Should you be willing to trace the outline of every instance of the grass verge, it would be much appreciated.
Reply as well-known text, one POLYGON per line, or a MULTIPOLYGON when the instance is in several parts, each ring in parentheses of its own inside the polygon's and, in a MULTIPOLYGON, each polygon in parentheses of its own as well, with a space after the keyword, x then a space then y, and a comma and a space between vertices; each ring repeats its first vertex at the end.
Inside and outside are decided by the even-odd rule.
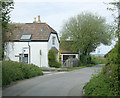
POLYGON ((16 81, 19 80, 28 79, 36 76, 43 75, 43 73, 38 66, 32 64, 28 64, 16 62, 10 61, 3 61, 2 64, 2 85, 5 86, 11 84, 11 83, 16 81))
POLYGON ((70 71, 77 69, 85 68, 87 66, 81 66, 79 67, 68 67, 67 70, 70 71))
POLYGON ((84 87, 85 88, 83 88, 85 92, 85 96, 118 96, 119 94, 119 89, 118 82, 119 84, 118 77, 118 65, 107 65, 109 66, 104 66, 102 70, 102 71, 97 74, 95 74, 92 78, 84 87))
POLYGON ((59 68, 49 67, 51 68, 45 67, 44 67, 39 68, 43 71, 59 71, 57 72, 64 71, 71 71, 77 69, 85 68, 87 66, 81 66, 79 67, 69 67, 63 68, 59 68))

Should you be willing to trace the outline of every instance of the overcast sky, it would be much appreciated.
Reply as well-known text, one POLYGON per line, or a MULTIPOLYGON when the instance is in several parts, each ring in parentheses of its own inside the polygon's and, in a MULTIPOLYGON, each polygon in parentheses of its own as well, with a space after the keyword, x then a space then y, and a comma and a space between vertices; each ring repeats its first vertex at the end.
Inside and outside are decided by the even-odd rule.
MULTIPOLYGON (((15 0, 14 10, 11 13, 11 20, 12 22, 27 23, 32 23, 35 17, 37 18, 38 14, 39 16, 40 14, 41 22, 45 22, 51 26, 53 28, 59 33, 64 22, 65 21, 69 19, 69 18, 78 14, 85 11, 94 13, 98 15, 102 16, 106 18, 107 23, 111 24, 111 21, 112 23, 114 19, 111 14, 112 14, 111 12, 107 10, 108 5, 104 3, 108 3, 115 0, 15 0)), ((100 53, 103 54, 107 53, 112 47, 113 49, 114 43, 110 46, 106 46, 102 45, 99 47, 98 48, 100 49, 100 53)), ((97 53, 98 49, 97 49, 95 53, 97 53)))

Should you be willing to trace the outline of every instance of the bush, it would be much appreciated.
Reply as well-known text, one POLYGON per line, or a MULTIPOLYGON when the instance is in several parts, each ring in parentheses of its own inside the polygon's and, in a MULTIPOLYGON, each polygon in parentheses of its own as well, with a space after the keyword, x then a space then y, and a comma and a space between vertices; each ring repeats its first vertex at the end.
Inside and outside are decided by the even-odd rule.
POLYGON ((80 55, 79 66, 85 66, 87 63, 87 57, 84 55, 82 54, 80 55))
POLYGON ((57 60, 56 57, 56 55, 54 50, 50 50, 48 54, 48 62, 50 67, 60 68, 61 65, 60 64, 57 60))
POLYGON ((84 86, 85 92, 85 96, 118 96, 119 93, 118 88, 119 88, 118 83, 118 73, 117 75, 118 66, 116 65, 109 65, 111 66, 107 67, 107 70, 105 66, 102 71, 103 72, 99 72, 96 76, 95 74, 90 81, 91 82, 89 82, 84 86))
POLYGON ((10 61, 3 61, 2 64, 2 85, 4 86, 9 84, 14 81, 25 79, 26 79, 40 75, 43 75, 42 71, 37 66, 32 64, 28 64, 16 62, 10 61))
POLYGON ((119 51, 117 49, 118 45, 116 44, 115 46, 108 55, 107 58, 107 64, 116 64, 118 59, 117 51, 119 51))
POLYGON ((54 66, 52 67, 59 68, 60 68, 61 64, 59 62, 55 61, 54 64, 54 66))
POLYGON ((120 96, 120 92, 119 88, 120 90, 119 84, 120 86, 120 77, 119 79, 120 73, 120 65, 118 64, 117 63, 117 51, 118 51, 116 47, 118 46, 116 44, 115 48, 113 48, 111 52, 110 51, 107 57, 107 64, 103 67, 102 72, 101 72, 98 74, 93 76, 91 80, 84 86, 85 92, 85 96, 120 96))

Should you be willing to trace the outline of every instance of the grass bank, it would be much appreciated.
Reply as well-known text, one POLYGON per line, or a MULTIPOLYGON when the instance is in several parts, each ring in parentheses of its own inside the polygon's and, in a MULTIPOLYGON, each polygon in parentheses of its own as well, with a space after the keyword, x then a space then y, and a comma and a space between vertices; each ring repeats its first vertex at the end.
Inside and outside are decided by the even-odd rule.
POLYGON ((67 68, 68 71, 72 71, 72 70, 85 68, 87 66, 82 66, 78 67, 71 67, 67 68))
POLYGON ((35 65, 31 64, 19 63, 20 62, 7 61, 3 61, 2 64, 2 85, 5 86, 11 84, 13 82, 14 82, 18 80, 28 79, 36 76, 43 75, 43 73, 40 69, 40 68, 35 65))
POLYGON ((118 66, 120 65, 114 65, 110 64, 112 65, 104 66, 101 72, 97 72, 99 73, 95 75, 94 74, 91 80, 84 86, 85 96, 120 96, 119 93, 119 89, 118 82, 119 84, 118 77, 118 69, 119 71, 120 69, 117 68, 119 68, 118 66))
POLYGON ((45 67, 43 67, 39 68, 43 71, 47 71, 56 72, 68 71, 71 71, 77 69, 85 68, 87 66, 82 66, 78 67, 69 67, 61 68, 49 67, 51 68, 45 67))

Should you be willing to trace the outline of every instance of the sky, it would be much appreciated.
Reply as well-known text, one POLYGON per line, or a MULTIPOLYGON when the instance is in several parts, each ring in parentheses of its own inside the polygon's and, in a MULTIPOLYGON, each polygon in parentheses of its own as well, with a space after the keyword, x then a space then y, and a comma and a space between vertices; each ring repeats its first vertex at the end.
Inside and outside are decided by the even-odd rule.
MULTIPOLYGON (((99 15, 106 18, 106 22, 111 25, 114 19, 111 12, 107 10, 108 5, 107 4, 114 0, 15 0, 14 3, 14 9, 11 13, 11 20, 12 22, 21 23, 31 23, 35 20, 34 19, 35 16, 37 20, 38 15, 40 15, 41 22, 44 22, 48 24, 53 28, 59 33, 62 27, 64 22, 66 21, 71 17, 76 16, 76 15, 81 13, 82 12, 91 12, 97 15, 99 15)), ((112 45, 111 46, 107 46, 101 45, 98 47, 94 53, 98 53, 98 50, 100 50, 100 54, 105 54, 109 51, 114 47, 115 42, 113 41, 112 45)))

